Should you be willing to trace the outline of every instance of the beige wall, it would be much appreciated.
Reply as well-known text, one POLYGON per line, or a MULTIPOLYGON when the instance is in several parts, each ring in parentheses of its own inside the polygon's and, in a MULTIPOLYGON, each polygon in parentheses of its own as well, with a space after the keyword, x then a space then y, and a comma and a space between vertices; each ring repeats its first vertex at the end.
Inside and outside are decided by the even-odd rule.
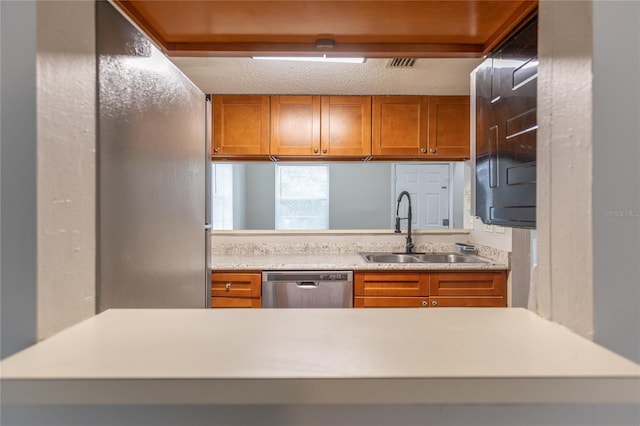
POLYGON ((539 65, 538 88, 537 213, 538 263, 534 274, 533 299, 529 301, 532 309, 547 318, 562 324, 588 338, 593 338, 593 293, 592 184, 592 2, 575 1, 563 2, 541 1, 539 7, 539 65))
POLYGON ((94 3, 86 1, 46 1, 37 3, 37 152, 38 258, 37 339, 45 338, 65 328, 95 314, 95 239, 96 207, 95 202, 96 127, 95 98, 96 88, 94 3))

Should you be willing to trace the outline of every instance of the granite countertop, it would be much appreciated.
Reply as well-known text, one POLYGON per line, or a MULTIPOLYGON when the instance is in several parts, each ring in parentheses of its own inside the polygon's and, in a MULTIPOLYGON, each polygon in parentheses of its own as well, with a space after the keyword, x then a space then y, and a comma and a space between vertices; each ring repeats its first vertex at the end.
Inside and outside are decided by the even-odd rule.
POLYGON ((359 253, 314 253, 298 254, 284 253, 252 254, 218 255, 212 255, 212 270, 219 270, 505 270, 509 268, 508 263, 494 259, 479 257, 485 262, 481 263, 367 263, 359 253))
POLYGON ((106 311, 1 361, 0 372, 3 404, 87 405, 122 404, 203 404, 226 405, 249 404, 521 404, 640 403, 640 366, 560 326, 522 308, 444 309, 118 309, 106 311))

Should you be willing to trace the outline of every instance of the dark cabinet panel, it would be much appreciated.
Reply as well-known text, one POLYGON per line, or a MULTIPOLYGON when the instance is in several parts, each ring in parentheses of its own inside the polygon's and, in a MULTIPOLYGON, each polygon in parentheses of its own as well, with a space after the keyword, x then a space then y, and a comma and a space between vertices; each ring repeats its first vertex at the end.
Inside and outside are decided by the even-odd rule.
POLYGON ((476 213, 484 223, 515 227, 535 228, 536 200, 537 77, 538 64, 537 55, 537 19, 534 19, 487 58, 476 70, 476 213))

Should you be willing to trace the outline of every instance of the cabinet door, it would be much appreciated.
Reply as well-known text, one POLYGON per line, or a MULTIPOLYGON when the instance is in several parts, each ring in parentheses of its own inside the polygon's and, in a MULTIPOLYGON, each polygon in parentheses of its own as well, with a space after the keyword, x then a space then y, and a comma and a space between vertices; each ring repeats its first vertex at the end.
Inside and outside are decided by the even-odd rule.
POLYGON ((429 274, 429 296, 453 297, 504 296, 505 292, 505 275, 504 271, 498 271, 494 272, 435 272, 429 274))
POLYGON ((414 272, 408 273, 368 272, 356 273, 354 279, 354 296, 382 296, 405 297, 428 296, 428 277, 426 273, 414 272))
POLYGON ((431 157, 440 157, 450 159, 466 159, 470 158, 470 97, 466 96, 430 96, 428 102, 429 102, 428 113, 429 118, 428 155, 431 157))
POLYGON ((506 307, 505 298, 501 297, 439 297, 429 297, 429 306, 433 308, 442 307, 506 307))
POLYGON ((211 297, 242 297, 249 298, 261 296, 261 273, 222 273, 214 272, 212 274, 211 297))
POLYGON ((374 96, 372 112, 372 154, 382 156, 394 156, 417 157, 421 155, 426 155, 427 150, 428 124, 428 98, 424 96, 374 96))
POLYGON ((213 136, 211 153, 213 157, 229 155, 269 155, 269 96, 221 95, 214 95, 212 111, 213 117, 213 136))
POLYGON ((231 297, 211 297, 211 308, 261 308, 261 298, 231 297))
POLYGON ((371 152, 371 96, 322 96, 321 101, 321 151, 322 155, 341 156, 369 156, 371 152))
POLYGON ((404 308, 427 307, 429 306, 429 297, 354 297, 354 308, 404 308))
POLYGON ((320 96, 271 96, 271 155, 320 156, 320 96))

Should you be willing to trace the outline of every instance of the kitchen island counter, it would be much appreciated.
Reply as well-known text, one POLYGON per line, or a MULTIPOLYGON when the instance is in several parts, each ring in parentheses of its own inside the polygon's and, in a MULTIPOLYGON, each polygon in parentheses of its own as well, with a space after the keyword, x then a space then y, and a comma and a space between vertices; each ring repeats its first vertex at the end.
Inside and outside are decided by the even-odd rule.
POLYGON ((493 308, 481 309, 309 309, 217 310, 195 309, 111 309, 1 361, 2 404, 152 404, 401 404, 570 403, 640 403, 640 366, 524 309, 493 308))

